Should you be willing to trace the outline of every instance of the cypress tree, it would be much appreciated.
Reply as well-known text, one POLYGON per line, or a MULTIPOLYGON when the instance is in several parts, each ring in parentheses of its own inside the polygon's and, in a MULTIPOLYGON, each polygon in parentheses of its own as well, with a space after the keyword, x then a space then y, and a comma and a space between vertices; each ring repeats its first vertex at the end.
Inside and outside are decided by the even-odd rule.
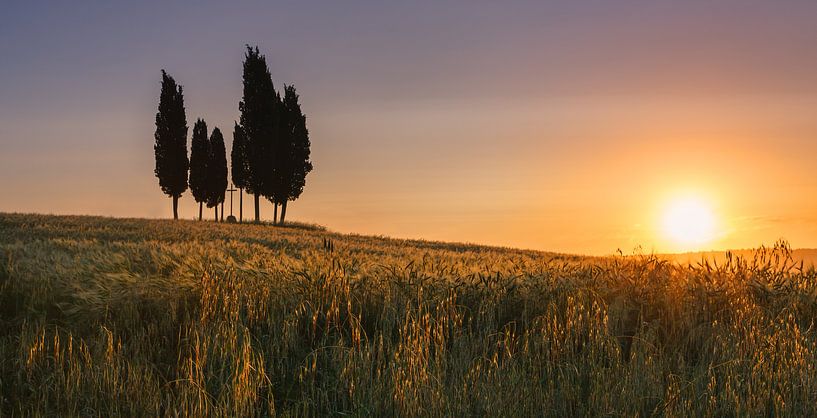
POLYGON ((159 181, 160 186, 163 192, 172 198, 173 212, 174 219, 178 219, 178 199, 187 189, 187 174, 189 162, 187 155, 187 146, 186 137, 188 129, 186 122, 182 86, 176 84, 174 79, 162 69, 162 83, 159 104, 155 122, 156 126, 154 147, 155 155, 155 168, 154 172, 159 181))
POLYGON ((209 143, 209 155, 207 167, 207 208, 214 207, 216 216, 214 220, 218 221, 218 205, 223 203, 225 198, 225 193, 227 186, 228 172, 224 139, 220 130, 216 127, 212 132, 209 143))
POLYGON ((243 189, 247 187, 249 174, 248 172, 247 153, 247 145, 246 136, 243 128, 236 122, 234 127, 233 138, 231 153, 231 177, 233 185, 239 189, 239 222, 243 222, 243 189))
POLYGON ((284 105, 286 118, 287 148, 287 159, 283 167, 285 173, 283 184, 286 188, 282 191, 281 200, 282 207, 281 216, 281 224, 285 221, 287 202, 291 200, 296 200, 302 193, 305 186, 305 180, 307 175, 313 168, 310 158, 310 143, 308 131, 306 124, 306 118, 302 111, 299 101, 299 97, 294 86, 290 85, 285 87, 284 105))
POLYGON ((278 92, 273 89, 273 110, 271 115, 272 125, 273 128, 270 143, 271 150, 266 157, 269 164, 268 178, 264 196, 273 203, 274 210, 273 223, 278 225, 278 214, 279 206, 283 200, 287 172, 285 167, 288 161, 288 137, 286 131, 286 114, 282 99, 278 92))
POLYGON ((274 177, 273 143, 275 132, 276 103, 280 99, 274 88, 265 58, 255 46, 254 50, 248 44, 243 67, 243 97, 238 107, 241 113, 240 122, 246 136, 248 173, 246 187, 247 191, 254 195, 255 213, 255 221, 260 222, 260 213, 259 200, 260 196, 269 196, 274 177))
POLYGON ((202 119, 198 119, 194 125, 192 139, 190 163, 189 183, 190 189, 194 197, 195 201, 199 203, 199 220, 202 220, 202 205, 208 201, 208 185, 207 181, 208 163, 210 156, 210 150, 206 122, 202 119))
POLYGON ((274 205, 274 222, 278 224, 278 206, 283 207, 288 197, 289 184, 291 179, 291 156, 292 152, 291 131, 288 121, 288 114, 286 100, 286 96, 283 100, 276 94, 277 99, 275 105, 274 117, 275 129, 272 144, 274 150, 273 155, 273 178, 271 183, 267 190, 268 194, 268 198, 274 205))

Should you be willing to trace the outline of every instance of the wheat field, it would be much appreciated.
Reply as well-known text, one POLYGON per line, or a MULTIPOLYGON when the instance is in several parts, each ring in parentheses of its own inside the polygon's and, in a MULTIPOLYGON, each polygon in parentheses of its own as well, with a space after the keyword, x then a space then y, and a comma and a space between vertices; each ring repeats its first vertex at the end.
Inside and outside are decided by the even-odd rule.
POLYGON ((723 264, 676 265, 652 255, 588 258, 500 248, 336 234, 313 226, 230 225, 207 222, 0 214, 0 416, 792 416, 817 415, 817 328, 817 271, 793 262, 786 243, 757 251, 752 258, 731 257, 723 264))

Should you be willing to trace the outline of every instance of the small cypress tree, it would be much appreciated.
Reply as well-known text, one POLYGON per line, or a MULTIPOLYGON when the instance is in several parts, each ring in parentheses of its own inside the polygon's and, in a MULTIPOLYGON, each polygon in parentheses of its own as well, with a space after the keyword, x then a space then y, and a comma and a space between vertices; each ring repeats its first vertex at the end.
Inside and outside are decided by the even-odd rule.
POLYGON ((308 130, 306 124, 306 118, 302 111, 299 101, 299 97, 294 86, 285 86, 284 104, 286 112, 286 119, 288 142, 287 154, 288 158, 284 168, 286 170, 285 181, 286 190, 282 193, 282 201, 281 224, 285 221, 287 202, 299 198, 303 191, 307 174, 312 171, 313 167, 310 158, 310 143, 308 130))
POLYGON ((159 181, 162 191, 173 199, 173 213, 174 219, 178 219, 178 199, 187 189, 187 175, 189 163, 187 155, 187 146, 186 137, 188 129, 186 122, 182 86, 176 84, 174 79, 162 69, 162 83, 159 104, 155 122, 156 126, 154 150, 156 163, 154 172, 159 181))
POLYGON ((207 208, 214 207, 216 216, 215 220, 218 221, 218 205, 224 202, 227 185, 228 173, 224 140, 221 130, 216 127, 212 132, 209 143, 209 155, 207 169, 207 208))
POLYGON ((210 146, 207 131, 207 127, 206 122, 202 119, 198 119, 194 125, 192 139, 190 163, 189 183, 190 189, 194 197, 195 201, 199 203, 199 220, 202 220, 202 205, 208 201, 208 196, 209 192, 207 180, 208 164, 210 156, 210 146))
POLYGON ((249 178, 247 155, 247 144, 246 135, 243 128, 236 122, 234 127, 233 138, 231 153, 231 176, 233 185, 239 189, 239 222, 243 222, 243 190, 248 186, 249 178))

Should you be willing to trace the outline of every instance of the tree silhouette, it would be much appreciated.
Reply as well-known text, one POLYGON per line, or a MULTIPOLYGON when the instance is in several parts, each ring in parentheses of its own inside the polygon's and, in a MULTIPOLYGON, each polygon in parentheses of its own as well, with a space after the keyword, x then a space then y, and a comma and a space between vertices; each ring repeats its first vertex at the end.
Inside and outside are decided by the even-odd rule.
POLYGON ((259 200, 260 196, 269 196, 274 177, 273 143, 275 134, 276 104, 280 99, 274 88, 265 58, 255 46, 254 50, 248 44, 243 67, 243 100, 239 103, 240 117, 240 123, 246 135, 248 172, 246 189, 254 195, 255 215, 255 221, 260 222, 260 213, 259 200))
POLYGON ((203 203, 207 203, 209 192, 207 179, 208 165, 210 154, 210 146, 207 134, 207 127, 206 122, 202 119, 198 119, 194 125, 192 139, 190 162, 189 185, 195 201, 199 203, 199 220, 202 220, 202 207, 203 203))
POLYGON ((238 123, 235 123, 233 135, 233 139, 231 153, 231 176, 233 185, 239 189, 239 222, 243 222, 243 191, 248 185, 249 180, 247 148, 247 142, 244 130, 238 123))
POLYGON ((274 116, 274 134, 272 138, 273 155, 272 156, 272 178, 270 183, 266 189, 267 193, 267 198, 274 204, 274 223, 278 224, 278 211, 279 205, 283 206, 288 197, 289 183, 291 179, 291 151, 292 147, 290 131, 288 121, 287 106, 277 93, 276 98, 274 116))
POLYGON ((159 181, 160 186, 163 192, 172 198, 173 212, 174 219, 178 219, 178 199, 187 189, 187 173, 189 164, 187 154, 187 134, 188 128, 186 122, 182 86, 176 84, 174 79, 162 69, 162 84, 158 109, 155 122, 156 126, 154 152, 155 150, 155 168, 154 172, 159 181))
POLYGON ((283 188, 280 196, 282 208, 280 224, 285 223, 286 210, 288 201, 297 199, 302 193, 305 186, 306 175, 311 171, 313 167, 310 161, 310 143, 308 131, 306 124, 306 118, 301 109, 299 102, 299 97, 294 86, 285 86, 285 96, 283 102, 283 106, 285 110, 286 129, 287 137, 286 143, 287 161, 282 167, 284 171, 283 180, 283 188))
POLYGON ((224 140, 221 130, 216 127, 212 132, 209 143, 209 157, 207 163, 207 208, 214 207, 216 216, 214 220, 218 221, 218 205, 223 203, 227 186, 228 173, 224 140))

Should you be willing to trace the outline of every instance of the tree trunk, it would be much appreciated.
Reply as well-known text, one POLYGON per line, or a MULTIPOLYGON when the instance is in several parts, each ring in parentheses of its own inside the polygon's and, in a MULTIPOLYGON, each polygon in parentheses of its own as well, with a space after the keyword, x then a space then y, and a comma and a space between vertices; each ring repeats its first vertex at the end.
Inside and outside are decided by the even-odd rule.
POLYGON ((273 223, 274 225, 278 223, 278 203, 274 202, 273 201, 274 207, 274 221, 273 223))
POLYGON ((202 202, 199 202, 199 221, 203 220, 202 219, 203 202, 202 204, 202 202))
POLYGON ((281 213, 280 224, 283 225, 285 221, 286 212, 287 204, 288 201, 286 199, 282 204, 282 209, 281 213))
POLYGON ((217 222, 218 222, 219 218, 218 213, 218 205, 217 203, 214 207, 214 215, 215 213, 214 221, 217 222))
POLYGON ((221 205, 221 209, 220 222, 224 222, 224 202, 222 202, 221 205))
POLYGON ((259 201, 259 197, 260 197, 258 192, 257 191, 254 195, 255 216, 255 223, 260 223, 260 214, 259 201))
POLYGON ((173 212, 174 220, 178 220, 178 200, 179 196, 173 196, 173 212))
POLYGON ((242 223, 243 221, 243 189, 239 188, 239 195, 240 199, 239 210, 239 223, 242 223))

